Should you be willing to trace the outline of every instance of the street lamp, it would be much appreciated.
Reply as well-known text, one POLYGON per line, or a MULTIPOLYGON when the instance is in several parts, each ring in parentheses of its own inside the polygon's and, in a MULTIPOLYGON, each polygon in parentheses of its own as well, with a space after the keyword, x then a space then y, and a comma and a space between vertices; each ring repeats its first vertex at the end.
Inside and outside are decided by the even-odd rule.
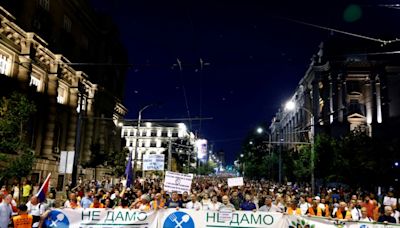
MULTIPOLYGON (((315 131, 314 120, 314 116, 312 112, 308 109, 304 107, 300 106, 299 108, 303 110, 309 114, 311 118, 310 125, 311 129, 310 130, 310 136, 311 152, 310 157, 311 157, 310 161, 311 179, 311 187, 312 193, 315 193, 315 176, 314 172, 315 166, 314 162, 315 158, 314 138, 315 134, 314 129, 315 131)), ((295 110, 296 106, 295 102, 291 101, 288 101, 285 105, 285 109, 289 111, 291 111, 295 110)))
POLYGON ((256 130, 258 134, 262 134, 263 132, 263 128, 259 127, 258 126, 257 130, 256 130))
POLYGON ((138 158, 138 148, 139 134, 141 122, 142 114, 143 111, 152 106, 157 105, 155 104, 150 104, 143 107, 143 108, 139 110, 138 115, 137 127, 135 149, 135 157, 133 167, 133 180, 136 180, 136 166, 138 158))

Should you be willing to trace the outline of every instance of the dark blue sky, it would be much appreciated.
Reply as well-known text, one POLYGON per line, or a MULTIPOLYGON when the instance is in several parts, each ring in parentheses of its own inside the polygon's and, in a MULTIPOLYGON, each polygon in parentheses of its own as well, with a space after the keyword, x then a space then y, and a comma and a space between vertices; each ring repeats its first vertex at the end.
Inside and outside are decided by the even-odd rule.
MULTIPOLYGON (((112 16, 120 31, 121 38, 129 54, 129 62, 137 66, 129 70, 126 82, 124 105, 130 110, 127 118, 136 118, 139 108, 149 103, 160 102, 164 104, 161 108, 150 108, 143 113, 143 118, 184 118, 188 117, 182 88, 186 89, 189 109, 192 117, 198 117, 202 106, 202 117, 213 117, 213 120, 203 121, 201 135, 215 143, 214 149, 223 149, 226 153, 227 162, 232 162, 239 151, 246 135, 260 124, 269 122, 279 107, 292 93, 308 66, 311 56, 317 52, 319 43, 330 36, 331 32, 322 30, 281 19, 277 17, 288 17, 356 33, 374 36, 395 35, 399 32, 384 34, 379 32, 383 27, 390 31, 399 27, 395 25, 399 20, 400 10, 378 7, 377 4, 390 3, 382 1, 373 5, 360 4, 361 13, 353 11, 356 20, 349 22, 344 19, 345 9, 353 2, 339 1, 280 1, 272 4, 267 1, 226 1, 210 0, 198 1, 194 0, 178 1, 130 0, 93 0, 94 6, 100 11, 112 16), (183 62, 182 76, 177 67, 171 69, 177 58, 183 62), (199 58, 209 63, 201 73, 199 69, 199 58)), ((199 131, 199 122, 194 122, 192 131, 199 131)))

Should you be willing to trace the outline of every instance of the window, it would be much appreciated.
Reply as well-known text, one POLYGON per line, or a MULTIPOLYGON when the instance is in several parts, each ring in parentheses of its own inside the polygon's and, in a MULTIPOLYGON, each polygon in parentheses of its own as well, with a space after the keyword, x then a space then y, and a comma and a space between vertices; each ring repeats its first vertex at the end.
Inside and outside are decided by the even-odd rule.
POLYGON ((82 96, 79 96, 78 100, 77 109, 78 114, 80 111, 81 106, 83 111, 84 110, 86 109, 86 97, 83 97, 82 102, 82 107, 80 103, 81 101, 82 96))
POLYGON ((47 11, 49 11, 50 0, 39 0, 39 5, 44 9, 47 11))
POLYGON ((172 137, 178 137, 178 132, 173 132, 172 135, 172 137))
POLYGON ((8 72, 8 67, 9 65, 7 56, 5 56, 1 54, 0 55, 0 74, 3 74, 4 75, 8 73, 7 70, 8 72))
POLYGON ((153 141, 150 143, 150 147, 156 147, 157 146, 155 141, 153 141))
POLYGON ((64 31, 71 32, 72 23, 70 18, 68 16, 64 15, 64 19, 63 28, 66 30, 64 31))
POLYGON ((163 131, 161 135, 163 137, 168 137, 168 132, 167 131, 163 131))
POLYGON ((156 131, 152 131, 151 134, 152 137, 156 137, 157 136, 157 132, 156 131))
POLYGON ((130 131, 130 136, 134 136, 134 131, 132 131, 134 130, 130 131))
POLYGON ((39 77, 40 76, 34 75, 36 74, 31 74, 30 78, 30 82, 29 85, 38 88, 35 90, 39 91, 39 86, 40 88, 41 81, 39 77))
POLYGON ((63 104, 67 101, 66 100, 65 97, 66 99, 65 92, 66 94, 66 89, 62 87, 58 87, 57 96, 57 101, 58 103, 63 104))

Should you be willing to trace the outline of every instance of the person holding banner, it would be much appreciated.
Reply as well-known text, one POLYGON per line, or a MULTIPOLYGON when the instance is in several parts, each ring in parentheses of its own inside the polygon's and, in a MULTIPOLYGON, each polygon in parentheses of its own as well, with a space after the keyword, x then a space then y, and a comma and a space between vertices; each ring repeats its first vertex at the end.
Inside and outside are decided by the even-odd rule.
POLYGON ((215 194, 212 198, 211 202, 207 205, 207 207, 206 209, 203 205, 203 209, 205 210, 214 211, 219 211, 219 209, 221 205, 221 204, 222 203, 218 202, 218 198, 215 194))
POLYGON ((245 200, 240 206, 240 210, 247 211, 256 211, 256 206, 251 200, 252 198, 250 194, 246 194, 245 196, 245 200))
POLYGON ((186 208, 188 209, 192 209, 197 210, 197 211, 202 209, 202 206, 200 202, 198 202, 197 197, 197 195, 196 194, 192 194, 191 197, 191 201, 186 204, 186 208))
POLYGON ((347 204, 343 201, 339 203, 339 208, 333 210, 333 218, 342 219, 348 219, 346 220, 352 219, 351 213, 347 208, 347 204))
POLYGON ((260 207, 259 211, 268 212, 281 212, 281 209, 276 206, 273 204, 272 203, 272 196, 268 195, 265 197, 265 201, 263 206, 261 207, 260 207))
POLYGON ((28 210, 28 214, 32 215, 33 219, 33 223, 32 228, 40 227, 39 226, 39 224, 42 214, 44 214, 45 210, 45 205, 41 204, 38 200, 38 197, 36 196, 32 196, 30 201, 26 204, 28 210))
POLYGON ((151 205, 151 210, 156 210, 163 209, 165 205, 165 201, 162 197, 161 193, 157 193, 155 196, 154 200, 152 202, 151 200, 150 207, 151 205))
POLYGON ((222 198, 222 203, 219 209, 219 211, 225 211, 229 210, 232 211, 232 212, 236 210, 234 205, 231 202, 230 204, 229 197, 226 195, 225 194, 222 198))
POLYGON ((177 209, 182 208, 182 202, 179 200, 177 192, 172 192, 172 196, 171 197, 167 202, 165 205, 165 209, 170 208, 175 208, 177 209))
POLYGON ((301 210, 297 205, 297 204, 296 200, 292 200, 290 203, 290 208, 289 206, 286 212, 286 214, 291 215, 301 215, 301 210))

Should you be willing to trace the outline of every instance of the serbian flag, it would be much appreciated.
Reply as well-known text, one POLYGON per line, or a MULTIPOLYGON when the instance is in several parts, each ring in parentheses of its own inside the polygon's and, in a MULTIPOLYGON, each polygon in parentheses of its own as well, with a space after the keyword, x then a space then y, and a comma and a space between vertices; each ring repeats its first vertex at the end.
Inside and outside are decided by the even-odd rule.
POLYGON ((49 173, 47 177, 39 190, 36 196, 38 197, 39 201, 40 202, 44 202, 45 198, 46 200, 46 195, 49 190, 50 184, 50 179, 51 173, 49 173))

